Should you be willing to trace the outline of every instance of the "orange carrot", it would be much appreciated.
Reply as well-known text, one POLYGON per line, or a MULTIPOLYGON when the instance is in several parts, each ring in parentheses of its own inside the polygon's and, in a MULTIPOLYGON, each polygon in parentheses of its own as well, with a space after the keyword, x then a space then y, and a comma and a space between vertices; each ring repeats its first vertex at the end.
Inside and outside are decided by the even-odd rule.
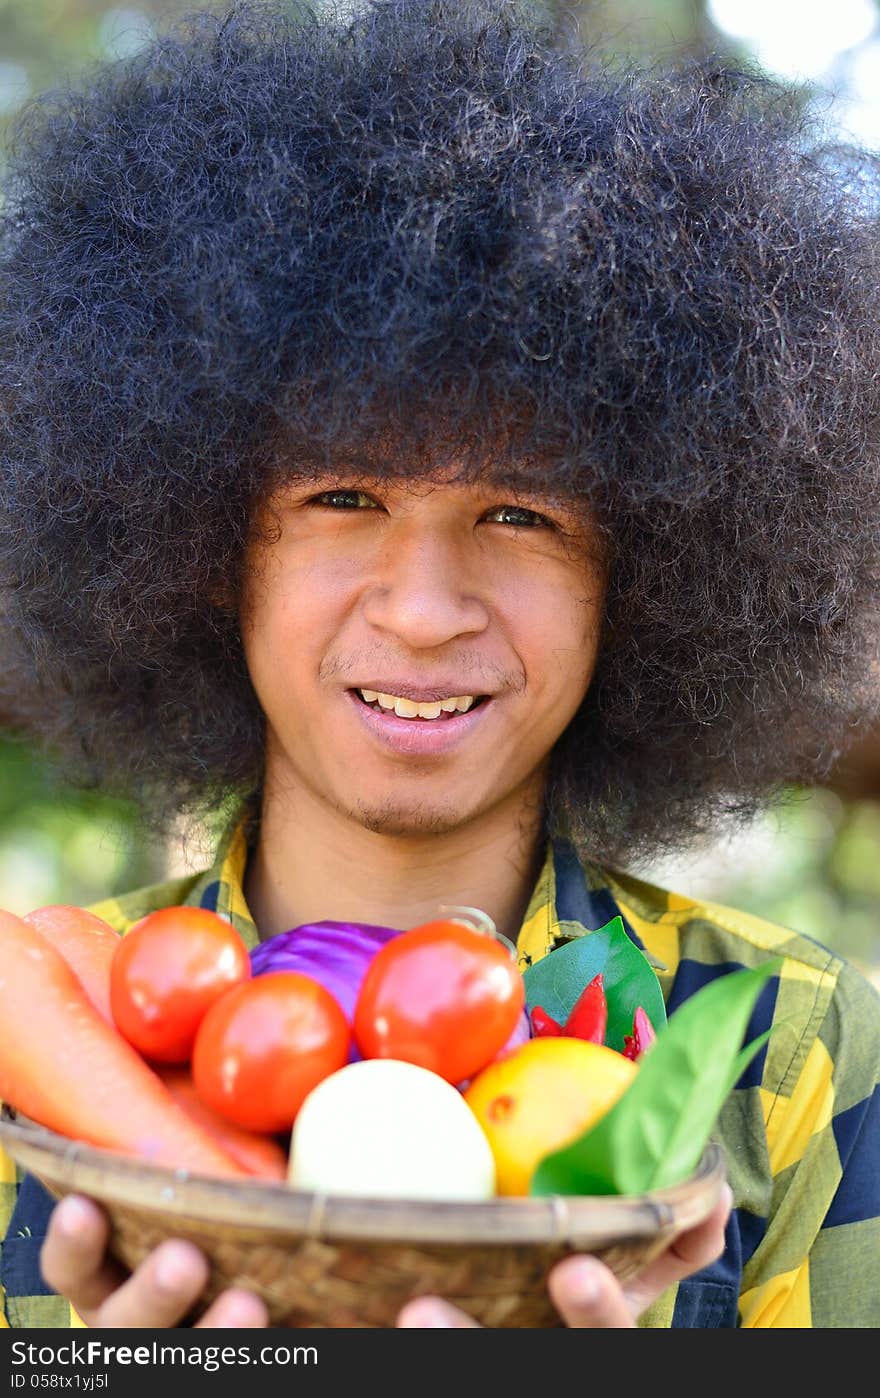
POLYGON ((134 1155, 148 1162, 201 1175, 242 1178, 246 1173, 178 1105, 155 1073, 136 1052, 98 1013, 70 966, 38 930, 11 913, 0 911, 0 1099, 40 1124, 67 1137, 134 1155))
POLYGON ((110 1025, 114 1024, 110 1004, 110 962, 120 942, 120 935, 106 922, 84 909, 68 905, 52 905, 36 909, 26 915, 23 920, 35 928, 49 941, 68 963, 96 1008, 110 1025))
POLYGON ((285 1180, 287 1175, 288 1154, 273 1136, 236 1126, 204 1103, 198 1095, 192 1080, 191 1069, 186 1066, 162 1066, 156 1070, 171 1095, 221 1146, 248 1173, 267 1179, 285 1180))

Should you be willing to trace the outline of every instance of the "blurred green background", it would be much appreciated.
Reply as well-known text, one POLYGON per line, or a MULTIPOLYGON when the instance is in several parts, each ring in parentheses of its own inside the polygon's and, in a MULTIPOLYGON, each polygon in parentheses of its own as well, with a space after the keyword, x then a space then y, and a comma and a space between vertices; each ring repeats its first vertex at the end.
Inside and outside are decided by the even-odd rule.
MULTIPOLYGON (((814 936, 856 962, 880 983, 880 737, 869 736, 823 790, 796 791, 738 836, 637 872, 684 891, 741 906, 814 936)), ((535 0, 563 37, 573 23, 593 49, 649 63, 682 53, 713 51, 756 63, 783 80, 798 83, 805 101, 813 103, 832 133, 880 150, 880 20, 876 0, 591 0, 565 4, 554 0, 535 0)), ((60 785, 49 760, 12 735, 9 716, 0 715, 0 906, 21 913, 50 902, 86 903, 190 867, 180 842, 148 843, 136 828, 133 808, 93 793, 74 793, 60 785)), ((0 0, 0 136, 29 96, 76 76, 96 62, 128 55, 173 16, 198 8, 223 9, 223 4, 141 0, 125 7, 92 0, 0 0)))

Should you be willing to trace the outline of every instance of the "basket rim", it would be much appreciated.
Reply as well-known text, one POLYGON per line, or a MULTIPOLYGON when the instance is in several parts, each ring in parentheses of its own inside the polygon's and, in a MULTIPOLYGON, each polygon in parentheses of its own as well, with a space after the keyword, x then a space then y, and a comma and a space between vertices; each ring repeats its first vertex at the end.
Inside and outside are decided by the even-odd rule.
POLYGON ((252 1233, 318 1238, 479 1244, 548 1243, 591 1244, 680 1232, 703 1221, 714 1208, 726 1177, 724 1152, 716 1142, 709 1142, 694 1173, 684 1182, 639 1195, 512 1197, 499 1196, 485 1201, 402 1199, 325 1194, 293 1188, 284 1182, 211 1178, 157 1166, 65 1137, 18 1115, 4 1103, 0 1112, 0 1142, 18 1164, 35 1175, 57 1197, 72 1191, 86 1194, 109 1206, 122 1205, 252 1233))

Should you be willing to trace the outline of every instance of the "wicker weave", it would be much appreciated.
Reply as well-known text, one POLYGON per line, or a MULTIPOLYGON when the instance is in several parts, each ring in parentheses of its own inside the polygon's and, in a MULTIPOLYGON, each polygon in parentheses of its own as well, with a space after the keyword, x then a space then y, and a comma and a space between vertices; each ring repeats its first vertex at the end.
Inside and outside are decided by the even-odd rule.
POLYGON ((717 1146, 709 1146, 695 1175, 682 1185, 639 1197, 499 1199, 478 1203, 373 1200, 323 1196, 272 1183, 211 1180, 168 1171, 70 1141, 2 1109, 0 1139, 9 1153, 59 1197, 75 1189, 101 1201, 113 1225, 111 1246, 116 1256, 130 1268, 169 1235, 193 1240, 212 1263, 210 1280, 194 1319, 221 1290, 232 1284, 248 1288, 266 1300, 272 1324, 299 1327, 392 1327, 404 1302, 423 1294, 442 1295, 484 1325, 494 1327, 550 1327, 560 1324, 543 1282, 555 1261, 574 1250, 593 1252, 624 1281, 665 1248, 675 1235, 705 1219, 717 1202, 724 1177, 723 1155, 717 1146))

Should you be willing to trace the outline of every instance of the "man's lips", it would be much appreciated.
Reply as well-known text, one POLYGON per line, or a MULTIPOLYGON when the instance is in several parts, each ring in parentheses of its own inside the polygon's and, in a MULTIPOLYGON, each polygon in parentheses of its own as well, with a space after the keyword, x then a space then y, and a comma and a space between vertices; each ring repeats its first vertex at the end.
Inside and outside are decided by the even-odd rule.
POLYGON ((353 690, 377 693, 406 699, 416 703, 430 703, 437 702, 450 698, 470 695, 483 698, 491 697, 480 690, 454 679, 440 678, 428 686, 423 683, 404 679, 375 681, 364 681, 349 687, 353 690))
POLYGON ((366 704, 356 690, 348 690, 348 696, 357 716, 371 735, 391 750, 414 756, 440 754, 454 749, 485 721, 485 717, 494 707, 494 700, 488 696, 465 713, 457 712, 450 715, 442 715, 436 719, 400 718, 393 711, 379 710, 366 704))

